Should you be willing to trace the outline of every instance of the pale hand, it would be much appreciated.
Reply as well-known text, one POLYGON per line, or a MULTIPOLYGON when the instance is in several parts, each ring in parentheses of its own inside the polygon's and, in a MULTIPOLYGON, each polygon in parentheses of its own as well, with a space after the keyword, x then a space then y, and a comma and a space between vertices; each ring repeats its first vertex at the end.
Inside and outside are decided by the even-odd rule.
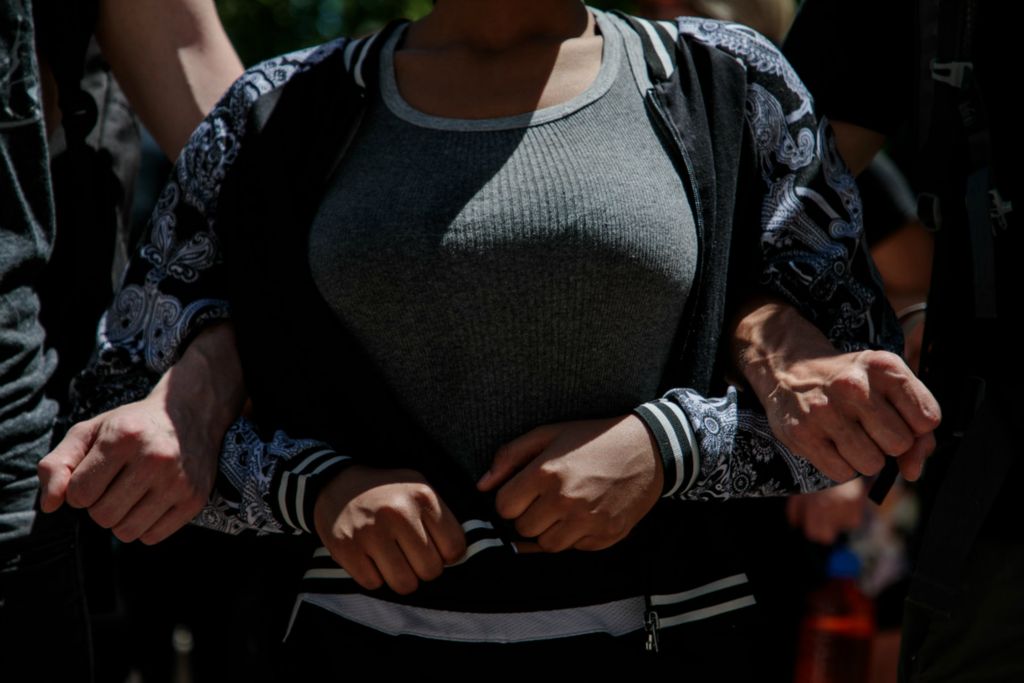
POLYGON ((59 445, 38 464, 43 512, 52 512, 65 503, 73 507, 86 509, 94 521, 126 543, 137 539, 149 545, 163 540, 193 519, 208 500, 214 484, 221 444, 227 429, 240 412, 244 396, 244 386, 232 326, 223 324, 205 330, 193 340, 177 363, 168 370, 145 399, 125 405, 73 426, 59 445))

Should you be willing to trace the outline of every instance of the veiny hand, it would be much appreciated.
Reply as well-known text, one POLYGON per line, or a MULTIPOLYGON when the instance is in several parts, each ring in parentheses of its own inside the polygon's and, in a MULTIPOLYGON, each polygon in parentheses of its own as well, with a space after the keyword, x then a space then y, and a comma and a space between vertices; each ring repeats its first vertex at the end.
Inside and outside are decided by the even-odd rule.
POLYGON ((111 530, 123 542, 139 540, 149 545, 163 540, 189 522, 202 508, 212 491, 223 434, 239 412, 245 394, 231 327, 222 325, 199 334, 180 360, 165 374, 145 399, 120 407, 73 426, 59 445, 38 464, 43 512, 52 512, 65 503, 76 508, 85 508, 96 523, 111 530))
POLYGON ((802 529, 808 540, 825 545, 833 544, 841 533, 855 530, 862 524, 865 510, 867 506, 867 487, 864 480, 858 478, 841 485, 828 489, 811 493, 793 496, 787 500, 786 512, 790 525, 802 529))
POLYGON ((847 481, 858 473, 874 476, 882 469, 886 456, 898 457, 901 474, 908 480, 916 480, 935 445, 933 433, 942 418, 938 402, 898 355, 882 351, 839 353, 814 326, 785 304, 769 303, 753 310, 737 326, 734 350, 738 365, 764 407, 775 436, 792 451, 804 457, 834 481, 847 481))
POLYGON ((542 426, 507 444, 499 450, 489 471, 477 485, 483 491, 498 489, 496 500, 497 511, 504 519, 515 520, 516 531, 526 538, 535 538, 540 550, 555 553, 572 547, 581 550, 600 550, 610 547, 628 535, 633 528, 654 506, 661 494, 663 482, 662 466, 656 445, 643 422, 635 415, 611 419, 578 421, 542 426))
POLYGON ((459 560, 466 551, 465 535, 461 526, 449 509, 417 471, 399 469, 377 469, 356 465, 344 469, 322 489, 315 504, 314 521, 317 533, 334 560, 347 571, 359 585, 369 590, 377 589, 386 583, 394 592, 405 595, 416 591, 421 580, 430 581, 440 576, 445 566, 459 560))
POLYGON ((774 433, 793 451, 804 456, 835 481, 847 481, 857 472, 871 476, 881 471, 887 455, 898 458, 901 474, 910 482, 921 475, 925 459, 936 447, 933 432, 940 420, 940 409, 934 398, 897 355, 879 351, 864 351, 795 361, 777 375, 775 388, 765 397, 765 407, 774 433))
POLYGON ((159 542, 190 521, 202 508, 212 491, 220 443, 206 442, 197 435, 182 435, 160 400, 148 399, 126 405, 74 426, 56 448, 40 462, 38 469, 42 487, 41 506, 44 512, 56 510, 64 501, 74 508, 86 508, 94 521, 126 543, 138 539, 147 544, 159 542))

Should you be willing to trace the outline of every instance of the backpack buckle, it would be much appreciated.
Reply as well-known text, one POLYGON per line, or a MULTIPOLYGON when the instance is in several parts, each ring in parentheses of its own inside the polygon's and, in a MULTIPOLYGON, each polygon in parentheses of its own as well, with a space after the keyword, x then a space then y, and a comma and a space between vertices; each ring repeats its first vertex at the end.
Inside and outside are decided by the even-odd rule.
POLYGON ((963 61, 941 62, 933 59, 930 64, 931 75, 932 79, 952 86, 959 89, 963 87, 969 72, 973 70, 973 63, 968 61, 963 61))
POLYGON ((988 191, 989 203, 989 214, 994 227, 998 227, 1000 231, 1005 231, 1008 226, 1006 216, 1012 212, 1013 206, 1011 202, 1003 200, 997 188, 993 188, 988 191))

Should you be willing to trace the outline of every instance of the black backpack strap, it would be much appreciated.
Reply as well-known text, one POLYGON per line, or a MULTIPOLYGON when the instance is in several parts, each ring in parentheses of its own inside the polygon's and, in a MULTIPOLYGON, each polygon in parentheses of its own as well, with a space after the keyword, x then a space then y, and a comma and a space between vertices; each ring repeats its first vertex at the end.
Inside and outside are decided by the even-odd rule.
POLYGON ((1006 230, 1006 218, 1013 206, 1003 200, 992 172, 992 151, 987 110, 974 70, 975 38, 974 31, 978 21, 978 0, 921 0, 919 18, 922 31, 920 42, 923 74, 918 98, 922 137, 921 155, 932 178, 929 184, 934 191, 921 193, 919 214, 926 225, 937 231, 943 228, 943 217, 951 212, 942 206, 944 201, 960 201, 961 197, 942 192, 944 177, 950 170, 942 160, 950 158, 950 141, 961 137, 965 140, 968 169, 964 198, 973 266, 974 315, 979 319, 993 319, 997 316, 995 260, 993 235, 997 229, 1006 230), (956 111, 934 117, 935 105, 946 106, 956 111))
POLYGON ((975 413, 974 420, 962 438, 949 446, 955 449, 936 497, 931 515, 927 521, 908 595, 908 602, 934 615, 948 616, 954 606, 963 569, 997 494, 1004 484, 1014 460, 1015 442, 1010 430, 1012 408, 1006 402, 990 394, 975 413))
POLYGON ((969 340, 990 339, 997 314, 994 235, 1009 209, 1001 204, 991 171, 992 149, 987 111, 974 69, 979 0, 921 0, 923 91, 932 99, 922 99, 920 116, 928 123, 920 156, 926 181, 936 193, 922 195, 921 216, 937 234, 933 287, 963 271, 965 251, 969 252, 973 273, 968 297, 954 305, 940 297, 929 303, 937 318, 925 331, 926 354, 922 364, 923 377, 943 403, 945 413, 939 449, 930 468, 946 467, 945 472, 933 472, 927 477, 939 483, 922 533, 907 605, 934 616, 948 616, 957 598, 961 577, 975 543, 1012 466, 1016 450, 1009 430, 1019 398, 1000 394, 1007 382, 986 382, 991 366, 980 344, 969 340), (943 347, 940 366, 931 368, 932 344, 943 347), (953 226, 943 216, 956 215, 963 223, 953 226), (966 231, 953 234, 962 225, 966 231))
POLYGON ((58 102, 62 115, 61 121, 66 135, 69 149, 84 144, 86 138, 97 122, 97 107, 93 98, 82 89, 86 55, 98 18, 98 3, 94 0, 41 0, 36 4, 35 15, 37 20, 40 52, 51 69, 58 88, 58 102))
POLYGON ((87 140, 97 127, 101 112, 96 99, 86 90, 84 83, 98 12, 96 0, 42 0, 35 5, 40 53, 56 81, 65 148, 52 147, 51 172, 56 213, 57 231, 50 260, 39 286, 41 305, 40 319, 46 330, 49 345, 57 350, 60 362, 47 387, 47 395, 65 404, 70 380, 87 362, 95 343, 95 325, 112 295, 112 272, 120 210, 124 195, 121 183, 114 171, 114 161, 108 150, 94 148, 87 140))

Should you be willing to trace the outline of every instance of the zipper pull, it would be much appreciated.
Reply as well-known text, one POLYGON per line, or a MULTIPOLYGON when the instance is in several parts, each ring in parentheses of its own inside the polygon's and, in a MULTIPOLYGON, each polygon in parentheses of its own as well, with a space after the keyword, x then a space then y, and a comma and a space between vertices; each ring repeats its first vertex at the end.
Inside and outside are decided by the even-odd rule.
POLYGON ((657 654, 659 651, 659 637, 658 633, 660 626, 660 620, 658 615, 653 609, 649 609, 645 614, 644 621, 644 629, 646 633, 645 651, 657 654))

